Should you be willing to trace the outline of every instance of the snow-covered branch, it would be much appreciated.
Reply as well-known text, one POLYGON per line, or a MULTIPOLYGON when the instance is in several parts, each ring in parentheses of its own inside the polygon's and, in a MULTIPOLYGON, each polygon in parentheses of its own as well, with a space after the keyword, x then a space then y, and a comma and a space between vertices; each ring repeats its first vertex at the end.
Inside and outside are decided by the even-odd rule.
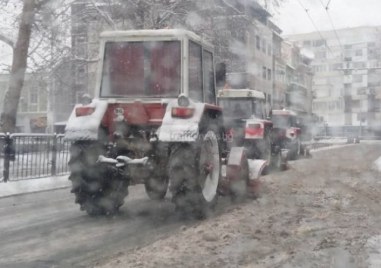
POLYGON ((0 41, 1 41, 8 45, 12 48, 14 48, 14 41, 9 38, 3 34, 0 33, 0 41))
POLYGON ((99 14, 106 22, 107 23, 115 30, 117 29, 116 25, 111 17, 105 12, 99 8, 97 4, 96 4, 94 0, 90 0, 90 2, 95 9, 99 14))

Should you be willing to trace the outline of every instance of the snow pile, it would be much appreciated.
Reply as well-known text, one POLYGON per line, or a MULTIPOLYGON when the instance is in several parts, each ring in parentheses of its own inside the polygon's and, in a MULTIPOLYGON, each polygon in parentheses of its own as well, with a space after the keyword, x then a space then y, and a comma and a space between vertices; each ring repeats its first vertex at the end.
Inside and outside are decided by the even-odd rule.
POLYGON ((381 267, 381 235, 377 235, 379 236, 374 236, 368 239, 368 240, 365 247, 368 253, 368 267, 371 268, 381 267))
POLYGON ((70 182, 67 175, 62 176, 50 177, 35 179, 24 180, 16 181, 12 181, 5 183, 1 183, 0 192, 0 198, 10 196, 29 193, 44 191, 56 189, 70 187, 70 182))
POLYGON ((378 159, 373 162, 372 166, 372 170, 376 171, 381 172, 381 155, 378 159))

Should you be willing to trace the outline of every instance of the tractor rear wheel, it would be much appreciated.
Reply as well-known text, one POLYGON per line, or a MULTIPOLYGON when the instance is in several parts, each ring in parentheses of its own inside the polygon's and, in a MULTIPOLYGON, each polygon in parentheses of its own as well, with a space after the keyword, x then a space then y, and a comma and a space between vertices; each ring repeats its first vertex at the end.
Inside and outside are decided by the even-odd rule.
POLYGON ((301 144, 300 139, 297 138, 297 139, 290 143, 289 154, 290 161, 291 160, 297 160, 301 153, 301 144))
POLYGON ((102 145, 96 142, 89 142, 77 142, 73 144, 70 150, 71 155, 69 163, 69 167, 71 172, 69 179, 72 183, 72 188, 71 192, 75 194, 75 202, 79 204, 81 209, 86 211, 90 216, 101 215, 108 215, 116 213, 121 205, 123 204, 125 196, 128 194, 128 181, 124 180, 123 178, 116 168, 108 166, 105 164, 96 162, 99 155, 104 155, 105 151, 102 145))
POLYGON ((166 195, 169 181, 167 176, 163 175, 165 176, 153 176, 148 178, 145 182, 145 190, 148 196, 151 200, 163 200, 166 195))
POLYGON ((214 130, 210 130, 205 133, 197 144, 179 144, 173 147, 169 159, 169 170, 170 187, 175 205, 177 210, 185 216, 193 216, 197 218, 203 218, 207 216, 210 211, 214 208, 217 200, 217 189, 221 173, 221 163, 220 148, 217 134, 214 130))

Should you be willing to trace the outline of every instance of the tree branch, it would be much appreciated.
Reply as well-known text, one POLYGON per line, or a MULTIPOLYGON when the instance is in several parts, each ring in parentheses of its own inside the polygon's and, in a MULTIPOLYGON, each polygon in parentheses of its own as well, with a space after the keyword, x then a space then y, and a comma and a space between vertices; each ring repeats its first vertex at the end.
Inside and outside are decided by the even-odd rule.
POLYGON ((14 48, 14 41, 9 38, 6 36, 0 33, 0 41, 2 41, 6 44, 9 45, 13 50, 14 48))
POLYGON ((117 27, 116 26, 114 22, 107 13, 103 12, 96 4, 93 0, 90 0, 90 2, 95 9, 101 16, 106 22, 107 23, 111 26, 112 26, 112 27, 115 31, 117 27))

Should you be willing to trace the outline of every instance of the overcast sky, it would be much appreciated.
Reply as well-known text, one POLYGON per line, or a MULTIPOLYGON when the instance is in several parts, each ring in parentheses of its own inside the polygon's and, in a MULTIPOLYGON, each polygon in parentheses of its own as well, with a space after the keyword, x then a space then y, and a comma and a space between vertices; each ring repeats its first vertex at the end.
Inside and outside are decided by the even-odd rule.
POLYGON ((278 15, 275 15, 275 20, 280 28, 283 30, 284 34, 292 34, 316 31, 312 23, 303 7, 307 9, 316 27, 319 31, 328 30, 332 30, 332 26, 330 22, 329 17, 324 7, 329 2, 328 12, 332 19, 335 29, 368 25, 376 25, 381 26, 381 0, 298 0, 284 0, 285 2, 280 9, 278 15))

